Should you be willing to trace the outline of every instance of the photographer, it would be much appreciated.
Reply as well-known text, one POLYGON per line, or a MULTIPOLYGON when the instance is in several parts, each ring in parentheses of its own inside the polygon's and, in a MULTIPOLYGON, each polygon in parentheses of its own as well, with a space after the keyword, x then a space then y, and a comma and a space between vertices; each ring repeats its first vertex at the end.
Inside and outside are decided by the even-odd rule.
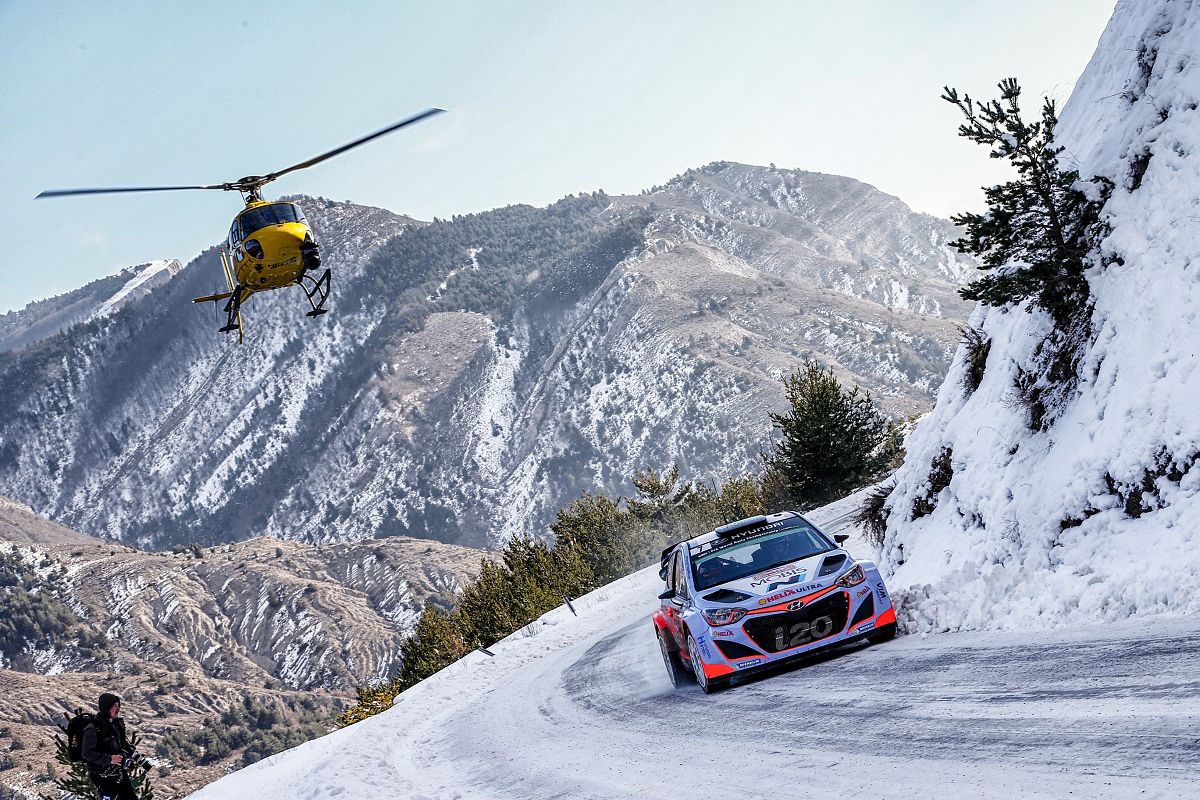
POLYGON ((101 800, 138 800, 127 769, 130 765, 126 759, 137 758, 127 737, 123 720, 119 717, 121 702, 119 696, 105 693, 100 695, 98 703, 99 713, 93 722, 84 729, 81 746, 82 759, 87 763, 89 776, 98 789, 101 800))

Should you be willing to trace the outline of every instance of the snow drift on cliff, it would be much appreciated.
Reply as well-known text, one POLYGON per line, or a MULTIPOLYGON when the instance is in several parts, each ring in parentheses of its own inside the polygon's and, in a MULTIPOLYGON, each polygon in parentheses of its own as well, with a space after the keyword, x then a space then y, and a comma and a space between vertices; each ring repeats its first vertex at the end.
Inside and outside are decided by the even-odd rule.
POLYGON ((960 349, 932 413, 909 438, 907 460, 897 476, 883 556, 893 590, 900 590, 910 631, 1063 624, 1114 619, 1164 611, 1200 611, 1200 434, 1198 353, 1200 338, 1200 4, 1170 0, 1120 3, 1062 115, 1057 137, 1084 177, 1105 175, 1117 185, 1105 209, 1112 230, 1101 246, 1108 267, 1095 267, 1088 276, 1095 299, 1093 337, 1079 364, 1080 383, 1047 430, 1033 433, 1013 388, 1019 369, 1034 365, 1034 350, 1052 329, 1045 314, 979 307, 971 321, 992 340, 982 383, 973 394, 963 388, 964 354, 960 349), (954 475, 940 493, 930 479, 937 461, 947 459, 954 475), (914 519, 914 503, 937 503, 934 512, 914 519))

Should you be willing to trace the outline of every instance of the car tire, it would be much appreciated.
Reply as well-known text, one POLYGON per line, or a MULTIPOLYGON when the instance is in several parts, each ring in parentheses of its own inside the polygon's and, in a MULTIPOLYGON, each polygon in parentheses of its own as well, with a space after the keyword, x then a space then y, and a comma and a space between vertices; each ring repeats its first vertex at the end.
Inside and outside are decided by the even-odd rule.
POLYGON ((872 644, 878 644, 892 640, 897 635, 897 626, 894 622, 880 627, 875 634, 868 637, 868 641, 872 644))
POLYGON ((671 650, 668 645, 666 630, 658 632, 658 639, 669 680, 674 688, 678 688, 690 682, 692 678, 685 667, 678 650, 671 650))
POLYGON ((694 677, 705 694, 712 694, 726 688, 729 682, 728 678, 715 679, 706 677, 698 647, 689 631, 687 638, 687 644, 694 677))

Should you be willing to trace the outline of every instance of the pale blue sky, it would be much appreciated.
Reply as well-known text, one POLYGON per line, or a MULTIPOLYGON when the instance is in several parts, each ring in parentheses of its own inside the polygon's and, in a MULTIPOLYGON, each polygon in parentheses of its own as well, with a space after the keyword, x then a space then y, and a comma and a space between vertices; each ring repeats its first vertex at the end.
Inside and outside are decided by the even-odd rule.
POLYGON ((1018 76, 1034 109, 1042 93, 1064 100, 1093 50, 1115 0, 859 0, 855 2, 659 0, 434 2, 53 2, 0 0, 0 312, 71 289, 126 266, 160 258, 190 259, 219 240, 241 205, 236 193, 199 191, 39 200, 33 196, 47 188, 220 182, 283 168, 433 105, 450 112, 270 185, 266 195, 302 193, 375 205, 428 220, 518 203, 542 205, 579 190, 633 193, 715 159, 844 174, 871 183, 919 210, 942 215, 981 206, 980 186, 1006 176, 981 148, 956 138, 957 112, 938 97, 944 83, 986 97, 1002 77, 1018 76))

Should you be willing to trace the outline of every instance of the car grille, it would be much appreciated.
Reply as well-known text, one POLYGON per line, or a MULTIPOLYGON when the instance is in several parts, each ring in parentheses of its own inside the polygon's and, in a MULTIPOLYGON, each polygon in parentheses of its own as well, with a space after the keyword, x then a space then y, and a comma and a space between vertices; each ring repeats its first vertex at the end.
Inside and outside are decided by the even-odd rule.
POLYGON ((774 653, 811 643, 841 632, 845 627, 849 611, 849 594, 840 591, 792 612, 757 616, 744 623, 743 627, 748 636, 760 647, 767 652, 774 653))

